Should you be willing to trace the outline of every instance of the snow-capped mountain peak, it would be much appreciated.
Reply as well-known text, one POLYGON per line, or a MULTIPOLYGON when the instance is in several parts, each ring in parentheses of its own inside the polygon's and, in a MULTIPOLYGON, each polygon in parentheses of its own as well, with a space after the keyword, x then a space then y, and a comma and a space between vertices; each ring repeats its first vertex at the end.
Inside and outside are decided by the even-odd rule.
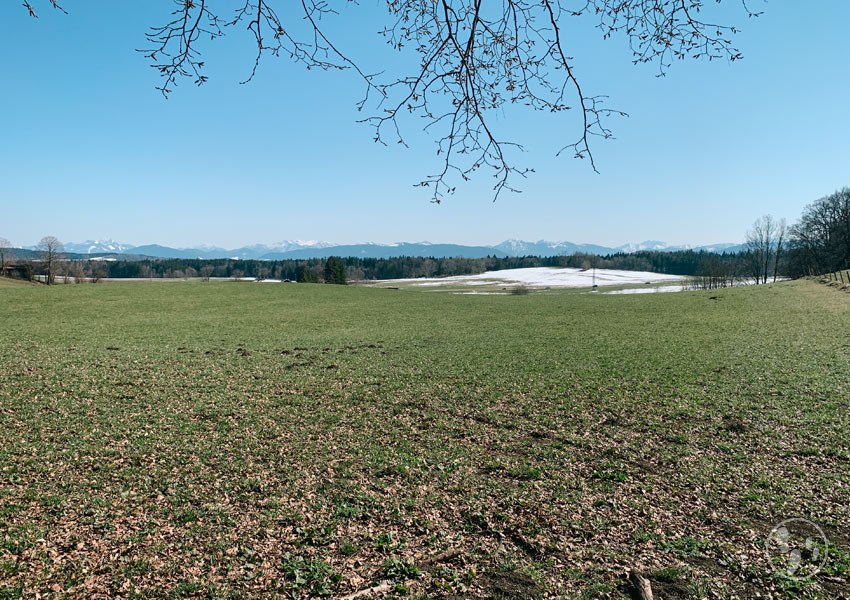
POLYGON ((248 245, 233 249, 227 249, 211 245, 203 245, 186 248, 167 247, 155 244, 136 246, 121 244, 110 239, 65 244, 65 251, 76 254, 131 254, 164 258, 196 258, 207 259, 224 258, 248 260, 267 260, 291 258, 309 258, 324 257, 336 252, 346 256, 376 257, 405 256, 461 256, 465 257, 500 256, 547 256, 570 255, 577 253, 600 255, 646 251, 670 252, 690 249, 709 252, 738 251, 742 245, 725 243, 705 246, 670 245, 662 241, 650 240, 613 247, 591 244, 577 244, 566 241, 553 242, 542 240, 531 242, 518 239, 510 239, 492 246, 467 246, 455 244, 434 244, 425 241, 416 243, 396 242, 391 244, 370 242, 359 244, 338 245, 330 242, 314 240, 285 240, 277 243, 248 245))
POLYGON ((111 239, 106 239, 102 240, 89 240, 79 243, 69 243, 64 245, 65 250, 68 252, 84 254, 109 253, 123 253, 134 248, 132 245, 118 243, 111 239))
POLYGON ((618 251, 628 253, 650 250, 660 251, 668 249, 668 244, 664 242, 655 240, 647 240, 642 242, 636 243, 631 242, 614 248, 618 251))
POLYGON ((281 246, 286 246, 290 249, 305 248, 325 248, 334 246, 336 244, 327 241, 313 240, 294 240, 290 241, 279 242, 281 246))

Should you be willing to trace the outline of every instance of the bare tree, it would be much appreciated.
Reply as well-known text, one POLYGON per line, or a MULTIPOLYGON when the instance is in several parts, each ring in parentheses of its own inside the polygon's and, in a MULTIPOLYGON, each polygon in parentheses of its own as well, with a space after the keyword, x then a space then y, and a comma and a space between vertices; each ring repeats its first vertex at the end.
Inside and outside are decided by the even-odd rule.
POLYGON ((805 208, 799 221, 790 230, 794 274, 822 274, 844 269, 850 267, 850 187, 845 187, 812 203, 805 208))
MULTIPOLYGON (((380 32, 392 50, 410 55, 409 66, 398 77, 370 71, 333 40, 326 19, 341 12, 344 6, 357 11, 359 3, 345 0, 172 0, 172 12, 162 25, 152 27, 146 35, 149 48, 142 50, 162 77, 158 89, 167 97, 184 77, 199 86, 208 80, 201 55, 203 45, 223 36, 235 26, 247 27, 257 48, 243 84, 254 78, 263 55, 282 55, 309 68, 355 71, 366 90, 356 108, 369 107, 376 112, 362 121, 373 125, 375 142, 406 144, 399 118, 404 115, 423 118, 424 127, 437 141, 438 169, 417 184, 430 188, 434 202, 455 191, 456 181, 466 181, 477 171, 489 172, 495 179, 494 196, 505 190, 516 191, 511 179, 532 171, 513 162, 520 145, 500 136, 493 117, 511 103, 550 113, 578 112, 577 131, 572 139, 566 139, 560 151, 587 160, 596 171, 590 141, 593 136, 612 138, 606 119, 626 113, 606 106, 606 96, 587 92, 580 83, 565 30, 568 19, 597 28, 604 39, 620 34, 629 40, 633 63, 657 63, 660 75, 664 75, 674 59, 695 58, 737 60, 743 57, 730 40, 737 27, 719 24, 702 15, 725 0, 508 0, 485 3, 481 0, 386 0, 387 19, 380 32)), ((759 16, 747 7, 747 0, 738 0, 747 16, 759 16)), ((34 0, 23 5, 35 17, 34 0)), ((56 0, 43 0, 60 9, 56 0)))
POLYGON ((756 220, 747 234, 747 245, 752 254, 753 270, 755 277, 755 283, 759 285, 766 273, 766 266, 770 252, 769 239, 765 230, 764 217, 756 220))
POLYGON ((200 268, 200 275, 203 281, 209 281, 211 275, 213 271, 213 265, 205 265, 200 268))
POLYGON ((777 279, 784 243, 788 233, 788 228, 786 220, 783 218, 777 222, 775 235, 776 241, 775 245, 774 258, 773 281, 775 283, 777 279))
POLYGON ((7 262, 11 262, 15 258, 14 250, 11 243, 8 239, 0 237, 0 276, 4 276, 6 273, 7 262))
POLYGON ((725 288, 735 286, 737 278, 737 261, 733 261, 721 260, 721 256, 711 253, 707 253, 702 259, 695 275, 689 281, 687 285, 690 289, 704 290, 725 288))
POLYGON ((78 260, 74 261, 69 261, 65 270, 67 275, 66 279, 66 283, 70 283, 72 279, 75 284, 81 284, 86 282, 86 273, 83 265, 83 261, 78 260))
POLYGON ((775 279, 779 252, 785 236, 787 227, 784 219, 778 220, 771 215, 764 215, 754 222, 746 237, 748 250, 750 251, 756 283, 767 283, 772 271, 775 279))
POLYGON ((97 261, 97 262, 94 261, 90 263, 90 275, 91 273, 90 282, 93 283, 99 283, 102 279, 106 277, 107 273, 106 266, 101 262, 97 261))
POLYGON ((40 241, 37 248, 41 253, 42 260, 47 273, 47 284, 50 285, 54 284, 57 271, 60 264, 64 257, 64 248, 61 242, 55 236, 45 236, 40 241))

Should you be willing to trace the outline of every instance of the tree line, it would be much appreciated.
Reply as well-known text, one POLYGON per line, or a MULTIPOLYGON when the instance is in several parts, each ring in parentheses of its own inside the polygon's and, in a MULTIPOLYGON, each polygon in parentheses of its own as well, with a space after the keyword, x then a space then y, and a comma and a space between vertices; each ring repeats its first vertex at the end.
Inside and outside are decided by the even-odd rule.
POLYGON ((747 243, 743 251, 722 253, 689 250, 618 253, 601 256, 578 253, 574 255, 470 258, 406 257, 385 258, 331 257, 324 259, 292 259, 272 261, 224 259, 155 259, 128 261, 67 260, 60 240, 52 236, 43 237, 32 257, 17 257, 8 239, 0 238, 0 274, 45 282, 98 281, 104 278, 187 278, 276 279, 312 283, 345 283, 352 280, 374 280, 469 275, 495 270, 537 267, 570 267, 646 271, 692 277, 693 286, 706 289, 732 286, 739 283, 767 283, 783 277, 818 275, 850 268, 850 188, 845 187, 806 206, 798 222, 789 227, 784 220, 765 215, 757 220, 746 234, 747 243))
POLYGON ((850 268, 850 188, 844 187, 807 205, 796 223, 788 227, 784 219, 777 219, 768 214, 758 219, 747 233, 747 250, 743 267, 756 284, 776 281, 778 274, 793 278, 822 275, 850 268))
POLYGON ((820 275, 850 268, 850 187, 845 187, 840 190, 814 201, 805 208, 798 222, 790 228, 791 248, 787 263, 787 271, 790 276, 797 277, 809 275, 820 275))
POLYGON ((727 264, 739 260, 735 254, 716 254, 686 250, 671 252, 646 251, 629 254, 619 253, 603 256, 580 254, 546 257, 535 256, 470 258, 406 257, 384 258, 332 257, 325 259, 292 259, 272 261, 224 259, 180 259, 174 258, 125 261, 121 260, 111 261, 86 259, 74 260, 65 258, 58 241, 49 250, 38 250, 31 258, 14 260, 10 256, 11 248, 5 248, 5 264, 14 264, 15 276, 52 283, 58 281, 99 281, 105 278, 186 278, 271 279, 295 281, 305 283, 343 283, 354 280, 404 279, 426 277, 441 277, 476 274, 493 270, 536 267, 563 267, 631 270, 695 276, 709 258, 713 263, 727 264))
POLYGON ((343 284, 348 281, 445 277, 476 274, 496 270, 538 267, 568 267, 586 269, 611 269, 652 272, 693 277, 701 288, 727 287, 743 280, 762 282, 761 270, 767 259, 771 276, 786 276, 788 260, 774 261, 775 251, 765 260, 763 251, 752 249, 735 253, 717 253, 690 250, 619 253, 602 256, 581 253, 547 257, 534 256, 469 258, 407 257, 384 258, 330 257, 326 259, 293 259, 272 261, 225 259, 176 259, 117 260, 67 259, 57 246, 37 252, 31 257, 15 259, 11 247, 0 249, 1 270, 9 276, 52 284, 58 282, 98 282, 106 278, 160 279, 165 278, 190 279, 271 279, 304 283, 332 283, 343 284))

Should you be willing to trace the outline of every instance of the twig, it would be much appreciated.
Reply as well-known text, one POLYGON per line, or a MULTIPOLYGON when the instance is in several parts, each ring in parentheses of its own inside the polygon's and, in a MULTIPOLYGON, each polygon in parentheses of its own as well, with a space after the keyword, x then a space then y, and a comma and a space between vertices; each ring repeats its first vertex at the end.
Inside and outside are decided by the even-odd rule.
POLYGON ((339 600, 354 600, 374 594, 385 592, 391 589, 391 582, 384 582, 380 584, 369 588, 367 588, 343 597, 339 600))

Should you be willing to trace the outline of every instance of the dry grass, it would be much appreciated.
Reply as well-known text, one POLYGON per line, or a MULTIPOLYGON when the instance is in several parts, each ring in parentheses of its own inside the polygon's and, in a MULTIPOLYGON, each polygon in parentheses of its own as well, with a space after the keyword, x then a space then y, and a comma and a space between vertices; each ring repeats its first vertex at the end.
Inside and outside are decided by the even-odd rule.
POLYGON ((466 296, 330 286, 204 283, 6 288, 0 299, 0 598, 262 598, 339 597, 389 581, 385 596, 477 598, 629 598, 626 569, 646 574, 660 598, 848 598, 850 559, 846 529, 850 508, 848 296, 808 281, 711 292, 618 296, 563 294, 466 296), (814 579, 799 582, 773 573, 762 547, 773 524, 800 514, 819 524, 831 538, 830 561, 814 579))

